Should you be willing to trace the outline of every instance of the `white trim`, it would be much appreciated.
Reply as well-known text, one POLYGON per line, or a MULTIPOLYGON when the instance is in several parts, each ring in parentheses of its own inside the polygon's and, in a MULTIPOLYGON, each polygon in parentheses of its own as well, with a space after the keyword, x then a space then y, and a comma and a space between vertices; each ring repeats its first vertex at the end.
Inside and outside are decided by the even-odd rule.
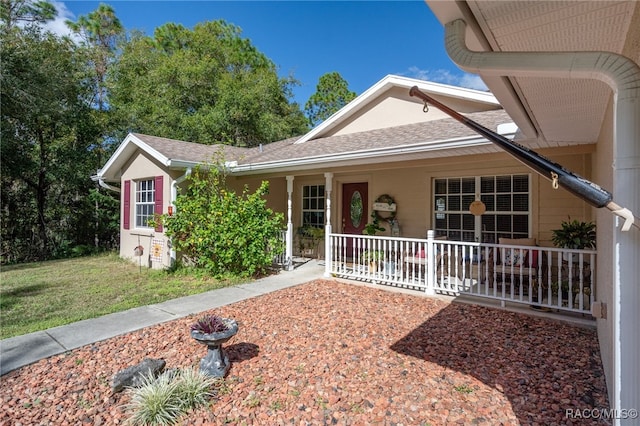
POLYGON ((158 161, 167 166, 171 165, 171 160, 144 142, 133 134, 129 133, 117 149, 108 160, 104 167, 99 170, 98 171, 97 175, 99 179, 105 179, 108 170, 117 165, 119 161, 125 161, 130 158, 134 151, 138 148, 145 152, 158 161))
POLYGON ((423 142, 423 143, 354 151, 338 154, 327 154, 314 157, 308 157, 285 160, 277 160, 269 162, 243 164, 231 169, 231 173, 261 172, 259 171, 275 171, 292 167, 309 166, 319 167, 323 164, 341 162, 345 162, 378 157, 397 155, 403 155, 415 153, 492 145, 487 139, 475 135, 465 137, 436 141, 423 142))
POLYGON ((414 86, 418 86, 421 90, 431 94, 440 95, 444 95, 450 97, 470 100, 491 105, 501 106, 494 95, 489 92, 475 90, 436 83, 411 78, 392 75, 388 75, 371 87, 309 132, 296 141, 295 144, 299 144, 304 143, 326 133, 354 114, 373 99, 377 97, 382 93, 394 87, 409 89, 414 86))

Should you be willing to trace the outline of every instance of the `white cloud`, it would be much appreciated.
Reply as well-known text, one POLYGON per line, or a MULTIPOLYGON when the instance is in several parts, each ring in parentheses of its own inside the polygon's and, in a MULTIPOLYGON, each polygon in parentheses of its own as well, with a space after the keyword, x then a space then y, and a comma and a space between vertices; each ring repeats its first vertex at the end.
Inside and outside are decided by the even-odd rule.
POLYGON ((65 22, 67 20, 75 20, 76 18, 74 14, 67 8, 64 2, 52 1, 51 3, 54 5, 57 11, 57 15, 55 19, 42 25, 42 28, 59 36, 70 36, 75 41, 77 42, 81 39, 68 28, 65 22))
POLYGON ((486 85, 479 75, 472 74, 468 73, 464 73, 460 79, 460 86, 464 87, 477 90, 488 91, 488 89, 486 85))
POLYGON ((425 70, 414 66, 409 68, 408 72, 404 74, 410 77, 433 82, 479 90, 484 91, 488 91, 487 87, 478 75, 468 73, 454 74, 450 71, 445 69, 429 70, 425 70))

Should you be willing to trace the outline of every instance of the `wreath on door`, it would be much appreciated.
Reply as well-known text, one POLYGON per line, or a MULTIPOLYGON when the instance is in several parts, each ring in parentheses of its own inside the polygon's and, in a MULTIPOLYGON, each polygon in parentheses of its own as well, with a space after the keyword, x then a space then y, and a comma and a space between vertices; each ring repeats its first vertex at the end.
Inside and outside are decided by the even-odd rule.
MULTIPOLYGON (((382 212, 374 208, 373 210, 376 219, 380 221, 385 221, 390 222, 394 221, 397 214, 397 209, 390 211, 385 211, 382 213, 386 213, 385 217, 380 213, 382 212)), ((395 201, 390 195, 386 194, 381 194, 374 202, 374 206, 378 203, 385 203, 390 206, 395 205, 395 201)))

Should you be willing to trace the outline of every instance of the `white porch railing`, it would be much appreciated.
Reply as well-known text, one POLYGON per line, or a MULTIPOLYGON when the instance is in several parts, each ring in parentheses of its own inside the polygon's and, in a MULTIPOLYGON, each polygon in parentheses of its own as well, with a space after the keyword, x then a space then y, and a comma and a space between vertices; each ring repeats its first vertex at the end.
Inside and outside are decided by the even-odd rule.
POLYGON ((468 295, 499 300, 503 305, 507 302, 521 303, 543 308, 581 313, 589 313, 596 294, 595 271, 597 251, 591 250, 572 250, 547 247, 473 243, 443 240, 431 238, 420 239, 342 234, 331 234, 326 266, 328 273, 335 276, 419 290, 432 294, 468 295))
POLYGON ((278 268, 286 269, 289 264, 291 260, 287 255, 286 251, 287 235, 287 230, 279 230, 278 233, 278 238, 284 248, 281 253, 274 255, 273 261, 273 265, 278 268))

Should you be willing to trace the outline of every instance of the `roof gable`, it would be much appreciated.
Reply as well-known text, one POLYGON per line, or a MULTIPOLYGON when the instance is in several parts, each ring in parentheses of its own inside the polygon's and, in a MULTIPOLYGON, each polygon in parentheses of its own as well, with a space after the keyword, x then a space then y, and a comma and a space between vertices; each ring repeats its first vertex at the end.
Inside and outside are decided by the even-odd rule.
POLYGON ((332 164, 348 165, 376 157, 376 162, 380 162, 382 157, 389 161, 409 153, 414 156, 459 155, 470 151, 459 150, 486 144, 486 140, 437 109, 432 107, 425 115, 420 99, 408 96, 410 88, 415 86, 441 99, 454 109, 472 116, 486 127, 496 130, 498 125, 512 121, 490 93, 389 75, 310 132, 305 135, 251 148, 236 147, 225 145, 207 145, 135 133, 129 134, 97 175, 100 180, 117 181, 130 158, 139 152, 143 152, 167 169, 182 169, 221 159, 225 160, 233 173, 259 173, 263 171, 299 170, 332 164))
POLYGON ((433 108, 429 115, 425 115, 417 105, 422 103, 419 99, 409 96, 410 87, 416 86, 461 113, 467 113, 501 109, 500 105, 496 99, 491 93, 430 82, 404 77, 392 75, 388 75, 315 128, 299 139, 296 143, 300 144, 316 139, 345 134, 367 131, 440 119, 447 117, 445 114, 433 108))

